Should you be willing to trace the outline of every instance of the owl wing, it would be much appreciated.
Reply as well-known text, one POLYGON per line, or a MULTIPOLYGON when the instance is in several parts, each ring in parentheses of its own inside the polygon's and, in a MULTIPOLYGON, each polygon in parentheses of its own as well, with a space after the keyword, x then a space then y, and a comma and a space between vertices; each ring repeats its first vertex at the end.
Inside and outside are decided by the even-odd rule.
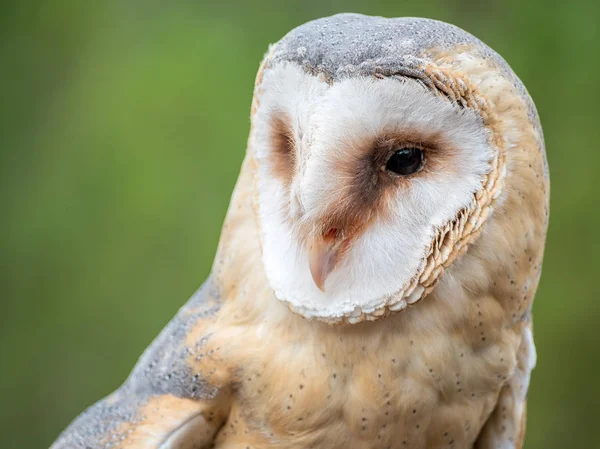
POLYGON ((50 449, 153 449, 181 449, 210 447, 219 428, 225 421, 229 412, 229 395, 227 385, 227 376, 220 373, 213 357, 202 352, 202 347, 210 337, 209 332, 220 307, 219 296, 208 280, 166 327, 142 356, 126 382, 115 392, 89 408, 77 418, 60 436, 50 449))
POLYGON ((523 323, 522 337, 517 354, 517 366, 513 374, 501 391, 495 408, 485 424, 474 446, 475 449, 521 449, 524 441, 526 417, 526 399, 531 374, 536 362, 536 352, 533 339, 531 319, 523 323))

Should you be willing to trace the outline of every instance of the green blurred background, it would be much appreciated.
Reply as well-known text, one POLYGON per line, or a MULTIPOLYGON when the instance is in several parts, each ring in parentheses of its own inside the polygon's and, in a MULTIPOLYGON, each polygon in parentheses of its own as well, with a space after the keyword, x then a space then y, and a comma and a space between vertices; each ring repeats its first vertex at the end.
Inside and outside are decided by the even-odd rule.
POLYGON ((539 359, 530 391, 527 449, 599 447, 597 434, 600 400, 598 333, 598 197, 600 189, 592 180, 600 167, 599 122, 600 49, 598 31, 600 3, 507 0, 401 1, 224 1, 207 4, 191 1, 122 0, 33 2, 3 1, 0 11, 0 448, 47 448, 62 429, 88 405, 115 389, 125 378, 143 350, 205 278, 210 268, 224 215, 245 149, 254 74, 267 45, 307 20, 344 11, 390 16, 425 16, 452 22, 481 38, 504 56, 527 86, 536 103, 544 126, 552 180, 551 220, 543 274, 535 305, 535 328, 539 359))

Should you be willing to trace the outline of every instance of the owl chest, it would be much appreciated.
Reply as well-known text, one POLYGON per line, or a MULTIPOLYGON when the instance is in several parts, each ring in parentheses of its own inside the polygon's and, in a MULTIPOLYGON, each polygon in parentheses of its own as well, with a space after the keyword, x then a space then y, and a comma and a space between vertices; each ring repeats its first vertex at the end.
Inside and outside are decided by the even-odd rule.
POLYGON ((257 436, 255 447, 270 447, 275 444, 281 447, 399 448, 470 447, 493 406, 501 384, 500 377, 476 360, 474 355, 462 344, 445 337, 416 340, 402 336, 397 339, 323 339, 292 341, 266 348, 260 360, 246 361, 230 422, 244 423, 242 434, 257 436))

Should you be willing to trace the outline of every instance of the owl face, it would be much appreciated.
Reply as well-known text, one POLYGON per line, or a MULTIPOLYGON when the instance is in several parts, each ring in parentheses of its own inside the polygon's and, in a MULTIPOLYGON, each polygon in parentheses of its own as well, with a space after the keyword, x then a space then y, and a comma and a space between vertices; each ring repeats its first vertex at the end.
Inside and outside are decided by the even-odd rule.
MULTIPOLYGON (((268 281, 276 296, 305 317, 329 321, 374 319, 418 301, 432 289, 441 273, 466 246, 465 237, 480 230, 491 210, 490 203, 498 196, 504 171, 497 142, 479 106, 486 101, 475 97, 461 79, 452 80, 457 92, 436 88, 435 74, 415 76, 414 71, 382 69, 347 73, 334 79, 286 57, 274 57, 279 45, 267 57, 259 75, 249 145, 256 166, 255 189, 255 210, 259 222, 263 262, 268 281)), ((320 60, 327 59, 327 49, 320 49, 320 60)), ((400 67, 404 64, 396 58, 393 63, 400 67)))

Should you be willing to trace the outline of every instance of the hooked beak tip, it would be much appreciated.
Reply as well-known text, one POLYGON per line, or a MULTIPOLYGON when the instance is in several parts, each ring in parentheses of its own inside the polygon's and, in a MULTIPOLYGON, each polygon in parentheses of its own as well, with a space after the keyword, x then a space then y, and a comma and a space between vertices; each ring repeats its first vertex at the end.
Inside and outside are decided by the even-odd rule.
POLYGON ((337 264, 340 256, 340 244, 322 242, 314 242, 309 251, 309 266, 311 274, 316 286, 323 292, 325 292, 325 283, 328 277, 337 264))
POLYGON ((325 284, 325 279, 323 278, 318 278, 316 275, 315 277, 315 273, 312 273, 313 277, 313 280, 318 289, 324 293, 325 293, 325 287, 324 282, 325 284))

